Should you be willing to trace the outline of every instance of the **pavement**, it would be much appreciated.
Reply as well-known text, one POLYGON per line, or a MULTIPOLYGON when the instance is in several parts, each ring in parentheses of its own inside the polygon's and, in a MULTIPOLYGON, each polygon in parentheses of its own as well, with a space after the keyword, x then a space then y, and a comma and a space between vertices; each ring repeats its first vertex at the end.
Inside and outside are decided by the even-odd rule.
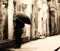
MULTIPOLYGON (((60 48, 60 39, 60 35, 57 35, 53 36, 47 37, 43 39, 39 39, 25 43, 26 44, 22 44, 21 48, 17 49, 11 48, 7 50, 12 51, 55 51, 55 48, 56 50, 59 46, 60 48)), ((60 49, 59 47, 58 51, 60 51, 60 49)))

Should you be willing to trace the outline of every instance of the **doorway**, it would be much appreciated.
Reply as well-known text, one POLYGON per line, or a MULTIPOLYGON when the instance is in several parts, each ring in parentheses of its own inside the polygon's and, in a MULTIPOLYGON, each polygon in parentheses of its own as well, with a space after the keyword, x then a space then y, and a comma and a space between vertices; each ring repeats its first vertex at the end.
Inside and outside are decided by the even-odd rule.
POLYGON ((55 12, 54 11, 50 11, 50 16, 49 23, 50 35, 54 35, 55 33, 55 26, 56 28, 55 21, 55 12))

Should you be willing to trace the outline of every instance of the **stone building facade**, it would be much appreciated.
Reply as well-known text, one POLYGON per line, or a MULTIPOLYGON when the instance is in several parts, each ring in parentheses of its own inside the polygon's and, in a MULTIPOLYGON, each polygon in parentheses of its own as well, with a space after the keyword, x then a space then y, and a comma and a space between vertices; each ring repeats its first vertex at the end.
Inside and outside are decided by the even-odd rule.
MULTIPOLYGON (((50 35, 54 35, 59 34, 59 28, 60 30, 59 26, 60 28, 59 23, 60 25, 59 21, 59 18, 58 13, 59 11, 60 12, 59 10, 58 12, 59 9, 58 10, 59 6, 57 5, 59 5, 58 0, 51 0, 48 2, 49 8, 49 15, 50 15, 49 19, 50 31, 50 35)), ((60 15, 60 14, 59 14, 59 15, 60 15)))
MULTIPOLYGON (((7 0, 9 1, 5 0, 8 2, 3 1, 1 0, 0 3, 0 9, 4 9, 4 11, 2 10, 0 10, 1 14, 0 12, 0 18, 3 18, 0 20, 4 19, 3 22, 4 23, 7 17, 7 26, 5 28, 7 29, 3 31, 0 32, 5 32, 5 31, 8 33, 4 33, 2 34, 0 33, 1 35, 0 36, 1 41, 2 40, 7 39, 12 40, 13 38, 13 34, 14 30, 13 32, 14 28, 13 30, 15 23, 15 17, 16 13, 21 12, 19 13, 23 13, 27 15, 28 15, 31 20, 31 25, 29 25, 25 24, 23 36, 22 34, 22 38, 24 38, 28 40, 28 41, 32 39, 40 38, 42 36, 46 36, 55 35, 60 33, 60 22, 59 24, 60 20, 60 8, 59 10, 60 6, 60 2, 57 2, 60 0, 28 0, 30 1, 24 0, 7 0), (3 2, 5 2, 6 5, 7 3, 7 8, 9 9, 3 8, 5 7, 1 5, 3 5, 3 2), (1 16, 2 13, 3 16, 1 16)), ((4 26, 6 25, 2 25, 4 26)))

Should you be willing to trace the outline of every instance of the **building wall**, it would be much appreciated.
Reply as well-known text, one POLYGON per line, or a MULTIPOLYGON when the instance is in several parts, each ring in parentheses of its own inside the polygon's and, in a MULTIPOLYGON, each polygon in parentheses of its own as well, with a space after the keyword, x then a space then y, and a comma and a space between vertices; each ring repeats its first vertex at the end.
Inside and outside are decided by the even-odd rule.
POLYGON ((3 40, 8 38, 8 22, 7 9, 7 1, 5 0, 6 1, 2 0, 1 1, 0 5, 1 3, 0 8, 0 40, 3 40), (7 28, 6 29, 6 27, 7 27, 7 28), (2 36, 2 37, 1 38, 1 36, 2 36))
MULTIPOLYGON (((17 0, 19 1, 15 1, 17 2, 16 5, 16 12, 18 12, 26 14, 28 17, 29 15, 30 20, 31 18, 32 6, 32 0, 26 1, 28 0, 17 0)), ((28 37, 28 40, 30 40, 30 25, 26 24, 25 25, 24 30, 24 34, 23 32, 22 38, 27 37, 28 37)))
POLYGON ((49 12, 48 5, 46 0, 45 1, 39 0, 38 1, 38 8, 40 8, 40 11, 38 11, 38 32, 41 34, 39 35, 46 36, 49 34, 49 12))
MULTIPOLYGON (((16 0, 16 10, 15 11, 17 13, 17 12, 20 12, 25 14, 28 15, 31 20, 31 22, 32 23, 31 26, 26 24, 25 23, 24 32, 22 36, 22 39, 23 37, 28 37, 28 40, 30 40, 32 38, 32 39, 35 39, 36 37, 41 37, 42 36, 54 35, 60 33, 60 23, 59 22, 60 22, 60 5, 57 0, 51 0, 51 1, 47 2, 47 0, 29 0, 28 2, 27 0, 16 0), (51 30, 50 29, 49 23, 51 23, 51 30), (49 11, 51 11, 52 13, 51 15, 49 11), (51 21, 49 19, 51 19, 51 21), (49 9, 50 8, 50 10, 49 9), (52 31, 50 32, 50 31, 52 31), (30 4, 29 4, 30 3, 30 4), (49 22, 50 21, 50 22, 49 22), (51 33, 51 34, 50 34, 51 33)), ((13 12, 14 12, 14 6, 12 6, 13 5, 13 1, 11 0, 12 1, 12 5, 11 6, 9 1, 9 7, 8 8, 10 9, 10 6, 12 7, 10 13, 8 15, 11 15, 12 12, 12 17, 8 16, 9 21, 8 22, 9 22, 9 25, 8 26, 10 26, 10 23, 11 23, 11 27, 8 28, 9 29, 8 35, 7 35, 9 38, 8 39, 11 39, 11 37, 13 37, 13 31, 12 30, 13 30, 13 16, 15 16, 13 15, 14 13, 13 12), (10 30, 12 31, 10 32, 10 30), (12 11, 13 10, 13 11, 12 11), (12 29, 11 28, 12 28, 12 29), (12 33, 12 34, 11 34, 12 33), (9 36, 8 35, 9 35, 9 36)), ((6 19, 3 14, 2 14, 4 18, 3 19, 6 19)), ((6 12, 6 10, 4 9, 5 11, 4 12, 6 12)), ((3 11, 2 11, 3 12, 3 11)))
POLYGON ((49 1, 49 3, 50 7, 49 5, 50 9, 50 15, 49 13, 50 17, 51 21, 50 20, 51 24, 50 35, 54 35, 59 33, 59 25, 58 21, 59 23, 58 18, 58 12, 57 5, 57 1, 56 0, 53 0, 49 1), (52 12, 53 12, 53 13, 52 14, 52 12), (54 21, 53 22, 53 20, 54 20, 54 21))
POLYGON ((0 41, 3 39, 2 35, 4 34, 1 34, 2 30, 1 32, 1 20, 2 22, 1 18, 2 20, 1 16, 2 17, 1 13, 1 9, 2 1, 0 1, 0 41))
POLYGON ((58 19, 58 31, 60 34, 60 4, 59 0, 56 0, 57 7, 58 19))
MULTIPOLYGON (((23 0, 23 2, 22 3, 27 5, 26 10, 25 8, 24 15, 25 13, 28 17, 29 15, 30 20, 31 19, 32 7, 31 9, 32 5, 32 0, 26 1, 28 0, 23 0)), ((29 41, 30 39, 30 25, 26 24, 25 23, 26 35, 24 35, 29 37, 29 41)))

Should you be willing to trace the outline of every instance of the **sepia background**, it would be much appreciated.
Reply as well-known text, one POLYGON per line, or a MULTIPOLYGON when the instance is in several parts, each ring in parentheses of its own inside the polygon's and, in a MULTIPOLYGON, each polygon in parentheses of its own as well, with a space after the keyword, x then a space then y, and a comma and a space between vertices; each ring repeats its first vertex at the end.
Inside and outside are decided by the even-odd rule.
MULTIPOLYGON (((28 15, 31 20, 31 25, 25 24, 25 26, 23 30, 22 41, 22 43, 29 43, 27 42, 35 40, 38 39, 36 40, 40 39, 40 42, 42 38, 42 40, 45 38, 49 37, 53 36, 51 37, 58 36, 59 41, 58 39, 60 45, 60 36, 59 38, 60 34, 60 0, 0 0, 0 46, 1 44, 0 48, 3 48, 7 46, 7 47, 10 46, 12 46, 14 39, 14 34, 13 36, 14 30, 14 29, 16 18, 16 14, 19 13, 23 13, 27 15, 27 17, 28 15), (9 45, 10 42, 11 45, 9 45), (8 46, 7 45, 8 43, 8 46)), ((55 42, 50 41, 53 43, 55 42)), ((43 41, 42 42, 46 42, 44 41, 43 41)), ((38 51, 40 51, 39 49, 38 51)), ((44 51, 43 49, 42 51, 44 51)))

